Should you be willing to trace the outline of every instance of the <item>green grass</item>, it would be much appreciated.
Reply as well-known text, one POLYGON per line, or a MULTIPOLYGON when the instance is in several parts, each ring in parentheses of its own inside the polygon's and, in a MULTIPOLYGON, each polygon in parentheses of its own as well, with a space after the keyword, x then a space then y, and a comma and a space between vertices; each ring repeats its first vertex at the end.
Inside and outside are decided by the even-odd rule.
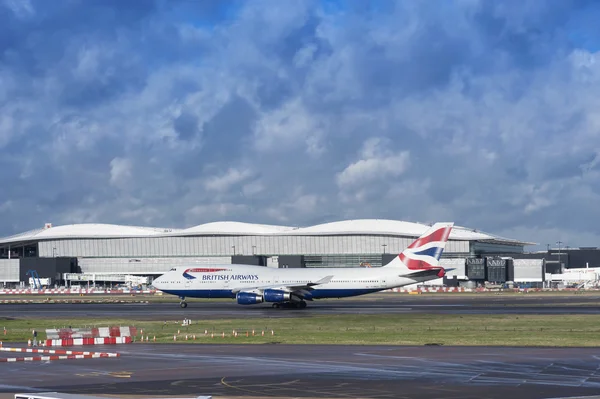
POLYGON ((30 338, 32 329, 37 329, 39 338, 45 338, 45 328, 98 326, 133 325, 144 331, 144 336, 149 336, 151 342, 155 336, 157 342, 172 343, 175 334, 179 343, 215 343, 262 344, 275 342, 289 344, 360 344, 421 345, 432 343, 447 345, 555 346, 600 346, 600 315, 563 315, 559 316, 537 315, 412 315, 353 315, 253 319, 194 320, 191 326, 183 327, 174 321, 168 323, 151 321, 133 322, 122 319, 104 319, 20 320, 0 320, 0 329, 5 326, 9 334, 0 338, 4 342, 22 342, 30 338), (232 330, 237 330, 239 337, 233 337, 232 330), (251 337, 253 328, 257 336, 251 337), (191 339, 195 333, 196 341, 191 339), (248 330, 250 337, 245 337, 248 330), (260 335, 265 330, 265 336, 260 335))

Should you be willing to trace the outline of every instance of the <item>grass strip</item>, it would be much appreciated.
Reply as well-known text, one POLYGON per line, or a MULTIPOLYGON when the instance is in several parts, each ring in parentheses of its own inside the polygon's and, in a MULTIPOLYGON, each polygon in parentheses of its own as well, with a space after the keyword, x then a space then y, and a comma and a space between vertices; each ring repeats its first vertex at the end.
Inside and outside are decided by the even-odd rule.
POLYGON ((39 339, 45 338, 45 328, 123 326, 136 326, 151 342, 166 343, 211 343, 262 344, 271 343, 294 344, 357 344, 421 345, 428 344, 456 345, 531 346, 580 346, 593 347, 600 346, 600 315, 442 315, 352 315, 276 318, 205 320, 193 320, 190 326, 182 326, 180 321, 132 321, 123 319, 67 318, 59 320, 31 319, 0 320, 0 335, 4 326, 8 333, 0 338, 3 342, 23 342, 30 338, 32 329, 37 329, 39 339))

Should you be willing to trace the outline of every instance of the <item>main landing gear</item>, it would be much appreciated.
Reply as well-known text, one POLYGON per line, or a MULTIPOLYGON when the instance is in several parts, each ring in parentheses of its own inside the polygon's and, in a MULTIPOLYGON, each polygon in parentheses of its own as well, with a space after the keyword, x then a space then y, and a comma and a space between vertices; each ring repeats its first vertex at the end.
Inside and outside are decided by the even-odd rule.
POLYGON ((187 306, 187 302, 185 302, 185 297, 180 297, 181 300, 180 305, 181 308, 186 308, 187 306))
POLYGON ((272 307, 277 309, 281 308, 288 309, 303 309, 307 307, 307 303, 305 301, 302 301, 298 302, 292 302, 274 303, 273 302, 272 307))

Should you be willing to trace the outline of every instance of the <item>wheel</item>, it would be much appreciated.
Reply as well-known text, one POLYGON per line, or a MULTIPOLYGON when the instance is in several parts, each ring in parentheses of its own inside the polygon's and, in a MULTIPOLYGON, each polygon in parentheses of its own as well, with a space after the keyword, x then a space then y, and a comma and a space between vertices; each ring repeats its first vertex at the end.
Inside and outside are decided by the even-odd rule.
POLYGON ((180 305, 181 308, 185 308, 187 307, 187 303, 185 302, 181 302, 180 305))
POLYGON ((274 303, 273 302, 272 307, 277 309, 280 308, 280 304, 278 303, 274 303))
POLYGON ((303 309, 307 307, 307 303, 305 301, 301 301, 303 302, 300 302, 300 309, 303 309))

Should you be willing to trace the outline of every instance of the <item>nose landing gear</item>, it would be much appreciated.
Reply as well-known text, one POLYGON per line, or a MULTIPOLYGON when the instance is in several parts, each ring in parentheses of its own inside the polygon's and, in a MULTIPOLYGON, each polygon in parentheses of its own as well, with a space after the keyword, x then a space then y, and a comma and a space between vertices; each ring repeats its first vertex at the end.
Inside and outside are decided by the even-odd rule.
POLYGON ((180 297, 181 300, 180 305, 181 308, 186 308, 187 306, 187 302, 185 302, 185 297, 180 297))

